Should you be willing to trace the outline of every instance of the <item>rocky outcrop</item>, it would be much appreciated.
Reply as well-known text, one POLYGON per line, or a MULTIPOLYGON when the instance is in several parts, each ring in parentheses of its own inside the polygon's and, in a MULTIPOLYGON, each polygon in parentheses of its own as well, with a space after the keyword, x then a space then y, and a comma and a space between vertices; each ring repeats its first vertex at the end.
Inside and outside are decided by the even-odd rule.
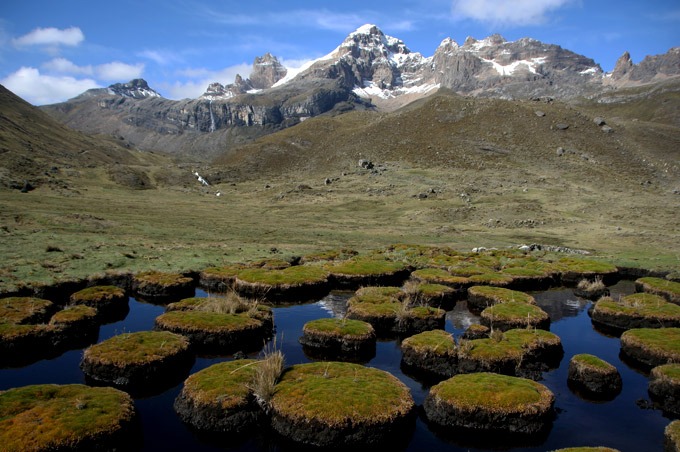
POLYGON ((611 75, 612 80, 621 84, 642 84, 660 80, 680 75, 680 47, 674 47, 664 54, 647 56, 638 64, 633 64, 630 54, 626 52, 618 59, 615 68, 611 75))

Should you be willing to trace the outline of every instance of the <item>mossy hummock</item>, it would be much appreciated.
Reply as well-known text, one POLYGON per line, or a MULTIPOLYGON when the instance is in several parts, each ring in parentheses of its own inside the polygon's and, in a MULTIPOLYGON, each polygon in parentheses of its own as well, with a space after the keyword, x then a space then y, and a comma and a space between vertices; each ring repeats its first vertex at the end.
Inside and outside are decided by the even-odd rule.
POLYGON ((70 296, 70 304, 89 306, 95 308, 100 318, 106 320, 124 318, 129 310, 128 301, 128 297, 124 289, 116 286, 109 285, 105 286, 95 286, 80 290, 70 296))
POLYGON ((563 349, 560 337, 546 330, 536 329, 515 329, 502 332, 496 332, 490 337, 481 339, 463 340, 459 342, 458 351, 458 373, 491 372, 513 376, 537 369, 544 370, 557 367, 563 355, 563 349))
POLYGON ((369 358, 375 356, 376 338, 375 330, 370 323, 358 320, 331 318, 324 318, 307 322, 303 327, 303 335, 298 339, 306 353, 332 360, 349 360, 369 358))
POLYGON ((154 301, 164 301, 174 299, 181 299, 193 295, 195 288, 195 283, 193 278, 180 273, 168 273, 157 271, 146 271, 134 275, 132 281, 132 292, 138 297, 145 300, 154 301))
POLYGON ((415 420, 414 412, 415 404, 408 387, 397 378, 385 371, 352 363, 340 362, 318 362, 291 366, 285 371, 276 386, 274 394, 270 401, 272 427, 279 434, 298 443, 320 447, 344 448, 358 446, 382 446, 403 441, 403 435, 411 431, 415 420))
POLYGON ((46 324, 32 324, 28 325, 9 323, 0 323, 0 367, 24 365, 48 357, 58 355, 61 350, 56 350, 53 346, 54 341, 57 334, 60 330, 58 326, 46 324))
POLYGON ((512 281, 508 284, 509 288, 517 290, 544 290, 552 286, 557 285, 557 272, 550 264, 542 262, 535 262, 525 266, 518 265, 517 263, 513 266, 506 267, 501 270, 501 274, 512 277, 512 281))
POLYGON ((457 349, 453 336, 444 330, 439 329, 422 332, 409 337, 403 340, 400 346, 402 353, 401 365, 414 372, 438 378, 448 378, 454 375, 457 371, 457 349))
POLYGON ((654 367, 673 362, 680 362, 680 328, 639 328, 625 331, 621 336, 620 340, 622 355, 642 367, 654 367))
POLYGON ((153 388, 157 383, 161 386, 168 381, 173 381, 189 370, 194 361, 194 356, 191 350, 189 341, 186 337, 166 331, 144 331, 133 333, 126 333, 112 337, 100 343, 90 346, 84 351, 80 366, 86 376, 95 382, 103 384, 109 384, 126 389, 144 391, 153 388))
POLYGON ((407 284, 405 291, 413 305, 424 304, 432 307, 441 308, 447 310, 451 310, 454 306, 457 300, 464 298, 465 291, 455 289, 447 285, 428 283, 418 283, 414 284, 407 284))
POLYGON ((272 320, 250 315, 248 312, 236 313, 220 313, 197 310, 173 310, 160 315, 155 319, 154 328, 158 330, 168 331, 185 336, 189 339, 194 349, 202 353, 212 353, 229 354, 238 351, 247 352, 257 350, 271 336, 273 329, 272 320))
POLYGON ((532 328, 549 329, 550 323, 550 319, 549 314, 542 310, 539 306, 517 301, 510 301, 487 307, 480 313, 480 322, 484 325, 494 329, 505 331, 518 328, 532 328))
POLYGON ((568 382, 570 386, 579 392, 590 398, 605 398, 610 399, 617 395, 622 390, 622 379, 616 367, 605 361, 591 354, 579 354, 572 357, 569 364, 568 375, 568 382))
POLYGON ((232 264, 230 265, 215 267, 210 267, 203 270, 199 273, 198 285, 205 290, 214 291, 219 293, 223 293, 233 289, 238 272, 249 267, 244 264, 232 264))
POLYGON ((641 292, 646 292, 659 295, 663 297, 669 302, 680 305, 680 282, 669 280, 664 278, 650 277, 644 277, 636 280, 635 283, 636 291, 641 292))
POLYGON ((573 290, 574 294, 579 297, 591 300, 597 300, 602 297, 610 295, 610 291, 603 282, 598 278, 593 279, 595 280, 581 279, 573 290))
POLYGON ((480 373, 457 375, 432 387, 425 399, 423 406, 428 421, 442 428, 454 428, 477 431, 501 432, 526 435, 538 434, 548 427, 553 417, 554 395, 546 386, 528 379, 483 372, 480 373))
POLYGON ((462 292, 470 286, 472 281, 467 277, 454 275, 444 269, 438 268, 425 268, 416 270, 411 273, 411 278, 416 281, 422 283, 439 284, 448 286, 462 292))
POLYGON ((486 286, 472 286, 467 289, 468 308, 472 311, 478 313, 491 306, 498 304, 512 301, 530 304, 536 304, 535 299, 529 294, 519 291, 500 287, 486 286))
POLYGON ((515 278, 509 274, 505 274, 498 272, 492 273, 484 273, 486 274, 473 275, 468 278, 472 286, 473 285, 488 285, 498 287, 510 288, 515 278))
POLYGON ((559 271, 562 284, 569 286, 577 285, 580 280, 585 279, 601 279, 605 285, 609 286, 616 282, 619 277, 619 272, 617 267, 611 263, 603 262, 591 259, 571 257, 565 257, 555 262, 555 266, 559 271))
POLYGON ((243 433, 251 430, 263 421, 264 413, 262 408, 258 405, 251 389, 255 378, 259 361, 251 359, 241 359, 212 365, 191 375, 185 380, 182 390, 175 400, 174 408, 182 421, 201 431, 235 434, 243 433))
POLYGON ((3 451, 52 450, 86 451, 97 450, 122 450, 131 448, 142 439, 137 436, 136 413, 132 398, 124 392, 110 387, 99 388, 82 385, 62 385, 46 384, 15 388, 0 392, 0 447, 3 451))
POLYGON ((675 452, 680 450, 680 420, 674 420, 667 425, 664 430, 664 451, 671 452, 675 452))
POLYGON ((363 286, 394 286, 401 285, 408 277, 410 273, 410 269, 408 265, 402 262, 398 262, 371 256, 366 257, 359 257, 336 263, 328 264, 323 266, 330 274, 336 287, 344 289, 356 289, 363 286))
POLYGON ((234 282, 234 289, 239 293, 246 296, 258 298, 264 298, 274 301, 306 301, 326 294, 330 289, 329 273, 319 266, 299 265, 280 269, 256 268, 249 268, 239 271, 234 282))
POLYGON ((590 313, 592 321, 596 326, 615 331, 620 332, 633 328, 649 328, 680 327, 680 306, 667 301, 663 297, 649 293, 636 293, 622 297, 618 302, 610 297, 604 297, 598 300, 590 313))
POLYGON ((680 363, 670 363, 659 366, 653 368, 650 373, 650 378, 648 386, 648 391, 651 398, 666 413, 676 417, 680 416, 680 363))
POLYGON ((50 320, 49 324, 57 328, 52 341, 54 346, 58 348, 61 347, 71 348, 88 345, 96 341, 99 328, 97 312, 95 308, 83 305, 77 305, 73 306, 68 306, 62 310, 55 313, 50 320))
POLYGON ((49 300, 32 297, 10 297, 0 299, 0 323, 23 324, 33 324, 46 323, 54 312, 58 309, 56 305, 49 300))

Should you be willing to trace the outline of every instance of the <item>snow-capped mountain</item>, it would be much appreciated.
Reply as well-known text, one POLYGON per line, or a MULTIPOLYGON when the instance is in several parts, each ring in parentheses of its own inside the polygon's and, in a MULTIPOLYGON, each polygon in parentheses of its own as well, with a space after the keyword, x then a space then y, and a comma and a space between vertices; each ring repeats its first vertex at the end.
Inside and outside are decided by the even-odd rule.
POLYGON ((651 82, 680 75, 680 48, 671 49, 667 54, 647 57, 638 65, 633 65, 630 56, 623 55, 612 74, 605 74, 595 61, 554 44, 547 44, 530 38, 508 41, 496 34, 481 40, 468 37, 462 45, 449 38, 443 40, 431 57, 411 51, 402 40, 384 34, 377 26, 368 24, 357 29, 328 54, 295 70, 284 67, 276 57, 268 53, 255 59, 248 78, 238 75, 233 83, 223 85, 221 81, 212 82, 200 98, 176 101, 163 98, 142 79, 92 90, 64 103, 41 107, 69 126, 87 132, 117 134, 142 149, 210 155, 222 147, 242 142, 298 123, 310 117, 355 109, 392 109, 443 88, 465 95, 514 99, 548 97, 565 100, 581 96, 594 96, 618 86, 651 82))

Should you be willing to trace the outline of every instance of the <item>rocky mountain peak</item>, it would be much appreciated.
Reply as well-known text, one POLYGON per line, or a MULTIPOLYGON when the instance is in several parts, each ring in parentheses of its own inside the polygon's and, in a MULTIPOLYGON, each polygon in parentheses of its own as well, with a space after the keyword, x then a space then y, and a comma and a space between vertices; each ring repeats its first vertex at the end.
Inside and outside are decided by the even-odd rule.
POLYGON ((119 95, 125 97, 137 99, 142 99, 152 97, 162 97, 159 93, 149 87, 147 82, 143 79, 134 79, 126 83, 119 83, 113 84, 108 87, 108 91, 110 94, 119 95))
POLYGON ((355 57, 369 56, 375 58, 380 56, 389 58, 393 54, 407 55, 411 52, 402 40, 386 35, 376 25, 366 24, 359 28, 354 32, 350 33, 336 51, 338 53, 355 57))
POLYGON ((278 58, 268 52, 261 57, 256 57, 253 63, 253 68, 249 78, 252 89, 266 89, 271 87, 278 81, 287 75, 287 69, 281 64, 278 58))
POLYGON ((630 53, 626 50, 623 55, 619 57, 615 65, 614 69, 612 73, 612 78, 619 79, 625 75, 633 66, 633 64, 630 53))

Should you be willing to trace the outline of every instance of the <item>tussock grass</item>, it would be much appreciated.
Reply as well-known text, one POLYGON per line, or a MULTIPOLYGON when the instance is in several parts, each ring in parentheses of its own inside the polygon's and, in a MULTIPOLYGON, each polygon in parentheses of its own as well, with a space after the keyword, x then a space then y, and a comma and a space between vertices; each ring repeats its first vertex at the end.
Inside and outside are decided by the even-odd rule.
POLYGON ((317 423, 333 428, 348 428, 355 424, 380 425, 408 415, 415 406, 409 390, 400 380, 385 371, 352 363, 332 362, 318 362, 295 365, 285 371, 271 400, 273 409, 279 414, 299 423, 317 423))
POLYGON ((189 349, 189 342, 184 336, 164 331, 143 331, 134 333, 124 333, 110 338, 104 341, 89 347, 83 352, 83 360, 120 367, 131 365, 141 365, 185 352, 189 349))
POLYGON ((4 451, 47 450, 57 450, 77 448, 81 445, 105 441, 109 435, 114 434, 129 425, 136 414, 132 398, 124 392, 109 387, 97 388, 82 385, 36 385, 10 389, 0 393, 0 442, 4 451))
POLYGON ((259 404, 268 412, 271 405, 272 398, 276 392, 276 386, 283 372, 285 364, 285 357, 280 349, 276 349, 276 341, 274 340, 264 351, 264 355, 256 367, 252 382, 250 388, 255 396, 259 404))
POLYGON ((431 394, 436 398, 454 406, 461 412, 473 413, 481 409, 493 413, 510 415, 515 414, 529 415, 547 411, 551 408, 555 398, 551 391, 543 385, 527 379, 490 373, 474 373, 457 375, 436 385, 431 388, 431 394))

